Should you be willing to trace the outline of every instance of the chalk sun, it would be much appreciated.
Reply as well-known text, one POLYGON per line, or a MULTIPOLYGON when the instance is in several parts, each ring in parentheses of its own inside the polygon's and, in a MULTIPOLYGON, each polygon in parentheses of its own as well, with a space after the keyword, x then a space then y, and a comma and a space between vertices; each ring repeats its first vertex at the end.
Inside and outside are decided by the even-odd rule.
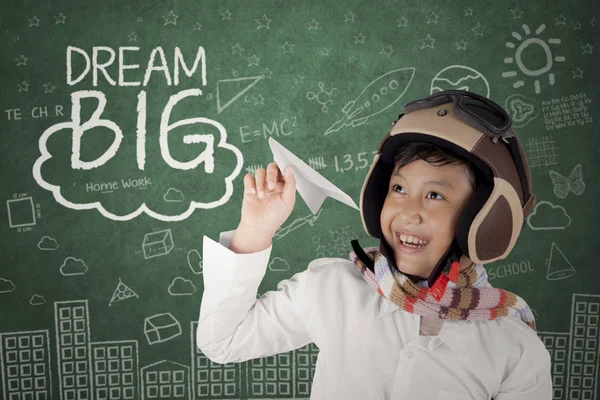
MULTIPOLYGON (((517 32, 512 32, 512 37, 517 40, 517 44, 510 41, 505 44, 508 49, 516 49, 514 52, 514 57, 508 57, 504 59, 504 63, 508 65, 514 65, 515 61, 520 72, 526 76, 537 77, 544 75, 548 75, 548 83, 552 86, 555 82, 555 75, 550 71, 554 62, 565 62, 565 56, 554 55, 550 45, 557 45, 561 43, 561 40, 557 38, 551 38, 545 41, 539 37, 546 27, 543 23, 535 31, 535 36, 530 37, 531 33, 530 29, 527 24, 522 24, 524 36, 517 32), (524 56, 530 56, 539 50, 541 49, 545 57, 544 64, 541 68, 529 69, 524 60, 524 56)), ((514 70, 510 70, 502 73, 503 78, 511 78, 518 76, 518 71, 514 70)), ((535 94, 541 93, 540 79, 535 78, 534 82, 535 94)), ((525 82, 519 79, 512 84, 515 89, 524 86, 525 82)))

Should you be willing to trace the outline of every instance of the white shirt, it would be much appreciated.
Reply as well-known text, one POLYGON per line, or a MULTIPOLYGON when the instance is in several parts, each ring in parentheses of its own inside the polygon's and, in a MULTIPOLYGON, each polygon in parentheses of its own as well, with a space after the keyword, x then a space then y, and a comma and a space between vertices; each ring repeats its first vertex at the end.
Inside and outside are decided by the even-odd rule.
POLYGON ((266 271, 272 247, 251 254, 236 254, 228 248, 235 231, 221 232, 219 244, 205 235, 203 239, 203 265, 204 287, 197 332, 197 345, 207 358, 221 364, 245 361, 291 351, 313 342, 319 349, 310 396, 310 400, 439 399, 551 400, 552 396, 551 357, 536 332, 515 316, 488 321, 444 321, 438 336, 419 336, 420 316, 404 311, 372 289, 352 261, 340 258, 319 258, 309 263, 308 268, 277 284, 277 291, 268 291, 257 299, 257 291, 266 271))

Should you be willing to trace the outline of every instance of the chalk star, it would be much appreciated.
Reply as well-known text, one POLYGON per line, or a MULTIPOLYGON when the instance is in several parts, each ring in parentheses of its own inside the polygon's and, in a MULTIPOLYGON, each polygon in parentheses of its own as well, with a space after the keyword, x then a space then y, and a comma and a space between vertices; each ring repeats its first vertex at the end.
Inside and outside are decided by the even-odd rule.
POLYGON ((348 13, 344 14, 345 19, 344 22, 354 22, 355 14, 350 10, 349 9, 348 13))
POLYGON ((355 41, 355 44, 360 43, 364 43, 365 37, 362 33, 359 33, 358 35, 354 37, 355 41))
POLYGON ((510 10, 513 15, 513 19, 521 19, 522 17, 523 11, 519 10, 517 9, 519 8, 514 8, 516 9, 510 9, 510 10))
POLYGON ((242 53, 245 49, 240 46, 239 42, 234 46, 232 46, 232 54, 237 54, 242 55, 242 53))
POLYGON ((401 18, 397 20, 398 24, 398 27, 405 26, 403 27, 407 27, 407 20, 403 15, 401 18))
POLYGON ((393 51, 392 49, 392 45, 386 45, 388 46, 380 45, 382 46, 382 50, 378 53, 381 54, 382 54, 388 57, 389 59, 389 57, 393 51), (387 50, 389 51, 385 51, 385 48, 389 49, 387 50))
POLYGON ((259 19, 255 19, 255 21, 259 24, 257 28, 258 29, 265 28, 270 29, 269 25, 271 20, 272 19, 267 18, 265 13, 260 20, 259 19), (262 23, 266 21, 266 25, 265 23, 262 23))
POLYGON ((264 72, 263 70, 263 75, 265 78, 272 79, 272 71, 270 71, 267 67, 264 72))
POLYGON ((427 24, 433 23, 437 24, 438 15, 437 15, 432 11, 431 15, 427 17, 427 24))
POLYGON ((315 30, 318 29, 318 23, 313 17, 313 20, 311 22, 307 23, 308 29, 308 30, 315 29, 315 30))
POLYGON ((39 27, 40 18, 39 20, 36 15, 33 18, 28 20, 30 24, 29 27, 30 27, 34 26, 39 27))
POLYGON ((573 75, 573 79, 578 78, 582 78, 583 70, 582 71, 579 67, 575 70, 571 72, 575 75, 573 75))
POLYGON ((583 52, 582 54, 592 54, 593 48, 588 42, 585 46, 582 46, 583 52))
POLYGON ((465 9, 465 12, 464 16, 472 16, 473 14, 473 9, 471 7, 467 7, 469 8, 465 9))
POLYGON ((420 40, 422 44, 421 49, 424 49, 425 47, 429 47, 433 49, 433 44, 435 40, 435 39, 432 38, 430 34, 429 34, 423 39, 419 39, 419 42, 420 40), (424 43, 426 42, 430 42, 428 44, 424 43))
POLYGON ((356 61, 356 57, 353 55, 349 57, 349 62, 352 63, 356 61))
POLYGON ((173 14, 173 10, 170 10, 169 14, 165 16, 161 16, 165 19, 165 24, 162 26, 165 26, 169 24, 177 25, 176 22, 177 17, 178 19, 178 15, 173 14))
POLYGON ((319 54, 322 56, 329 56, 329 49, 325 48, 322 48, 324 49, 320 50, 319 54))
POLYGON ((295 77, 293 78, 296 85, 297 85, 304 82, 304 76, 300 74, 298 74, 297 77, 295 77))
POLYGON ((54 16, 55 20, 56 20, 55 24, 59 24, 60 23, 65 24, 65 20, 66 18, 61 12, 58 16, 54 16))
POLYGON ((260 58, 259 58, 255 55, 254 55, 246 60, 250 61, 248 66, 252 66, 253 65, 258 66, 260 58))
POLYGON ((27 59, 22 53, 19 58, 15 58, 15 60, 17 64, 17 66, 24 65, 26 65, 27 59))
POLYGON ((574 30, 581 30, 582 28, 582 27, 581 23, 578 22, 574 24, 573 25, 574 30))
POLYGON ((293 53, 293 49, 295 45, 293 44, 289 44, 286 40, 285 43, 282 47, 284 51, 284 54, 291 53, 293 53))
POLYGON ((555 19, 556 21, 556 25, 561 25, 559 24, 566 25, 566 17, 561 13, 560 17, 556 17, 555 19))
POLYGON ((481 31, 484 27, 485 29, 485 25, 482 26, 478 20, 477 25, 477 26, 471 29, 475 34, 475 36, 484 36, 483 32, 481 31))
POLYGON ((52 93, 55 88, 55 86, 53 86, 52 87, 51 82, 46 83, 48 84, 43 84, 44 88, 45 88, 45 92, 43 93, 52 93))
POLYGON ((595 21, 595 16, 589 21, 591 22, 589 22, 591 26, 595 26, 596 22, 595 21))
POLYGON ((137 36, 133 31, 128 37, 129 41, 137 41, 137 36))
POLYGON ((255 98, 254 99, 255 102, 254 105, 260 104, 264 105, 264 97, 260 94, 255 98), (257 98, 260 98, 260 101, 257 100, 257 98))
POLYGON ((24 91, 28 91, 28 88, 29 84, 25 81, 24 81, 20 84, 18 84, 18 88, 19 88, 18 92, 24 91))
POLYGON ((229 19, 227 20, 231 20, 231 16, 232 14, 227 10, 223 13, 221 13, 222 17, 222 20, 229 19))
POLYGON ((138 17, 137 20, 137 22, 142 22, 143 21, 142 17, 138 17))
POLYGON ((466 44, 467 44, 464 40, 460 40, 462 41, 455 43, 457 46, 457 50, 466 50, 466 44))
POLYGON ((196 22, 193 26, 193 31, 199 31, 201 30, 201 26, 203 26, 198 22, 196 22))
POLYGON ((13 42, 15 42, 15 43, 20 40, 20 37, 18 35, 14 35, 13 38, 13 42))

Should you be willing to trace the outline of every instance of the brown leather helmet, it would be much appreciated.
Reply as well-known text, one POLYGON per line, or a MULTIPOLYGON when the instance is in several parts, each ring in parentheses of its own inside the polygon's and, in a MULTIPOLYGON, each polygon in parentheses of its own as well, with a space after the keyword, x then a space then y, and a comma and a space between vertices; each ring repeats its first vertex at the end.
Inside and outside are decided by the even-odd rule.
POLYGON ((454 261, 463 254, 476 264, 485 264, 505 258, 511 251, 535 202, 535 197, 532 193, 531 173, 524 150, 511 125, 511 120, 505 110, 491 100, 471 92, 459 90, 448 90, 408 103, 380 144, 376 155, 364 181, 360 196, 360 209, 363 226, 368 235, 380 239, 382 252, 395 267, 393 252, 383 237, 380 225, 380 215, 387 193, 390 177, 393 170, 395 152, 398 147, 413 141, 428 142, 453 151, 471 162, 482 178, 471 199, 457 220, 455 239, 438 263, 428 279, 431 288, 441 273, 449 268, 447 260, 454 252, 454 261))

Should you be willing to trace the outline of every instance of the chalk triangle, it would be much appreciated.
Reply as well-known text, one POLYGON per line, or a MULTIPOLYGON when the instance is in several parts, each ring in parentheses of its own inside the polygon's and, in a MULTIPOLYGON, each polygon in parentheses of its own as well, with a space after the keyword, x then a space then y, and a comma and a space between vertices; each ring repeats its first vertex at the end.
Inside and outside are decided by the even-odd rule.
POLYGON ((220 80, 217 83, 217 88, 216 92, 218 113, 222 112, 263 78, 262 74, 262 76, 244 77, 220 80), (222 105, 222 97, 225 99, 230 98, 226 103, 222 105), (233 95, 228 95, 233 92, 233 95))

